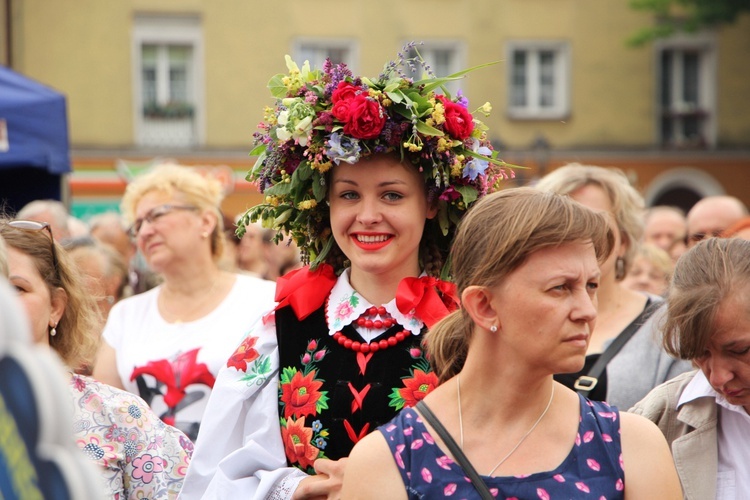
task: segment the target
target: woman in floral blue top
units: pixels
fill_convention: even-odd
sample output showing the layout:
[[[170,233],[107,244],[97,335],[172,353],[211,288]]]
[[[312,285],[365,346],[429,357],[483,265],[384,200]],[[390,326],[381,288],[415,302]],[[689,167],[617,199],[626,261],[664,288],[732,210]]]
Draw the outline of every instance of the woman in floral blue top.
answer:
[[[169,499],[176,498],[181,488],[194,446],[182,432],[162,422],[142,399],[129,393],[101,383],[89,377],[73,373],[85,370],[90,364],[98,342],[97,313],[94,298],[84,292],[80,276],[72,266],[70,258],[53,239],[48,225],[31,221],[0,221],[0,235],[8,247],[9,282],[17,291],[30,323],[33,340],[39,344],[48,345],[57,352],[71,371],[68,386],[73,414],[73,427],[71,435],[82,452],[98,466],[105,490],[111,498],[117,500],[130,498]]]
[[[598,264],[610,253],[613,239],[604,217],[563,196],[517,187],[486,196],[475,205],[460,223],[451,253],[453,274],[461,300],[461,309],[447,316],[427,333],[427,350],[441,384],[422,401],[428,408],[405,409],[393,420],[359,442],[349,457],[342,496],[348,499],[390,498],[479,498],[477,489],[434,428],[425,421],[425,411],[430,409],[473,465],[493,497],[504,499],[607,498],[680,498],[680,488],[665,440],[653,423],[602,403],[589,401],[554,381],[552,374],[580,370],[597,314],[597,287],[600,273]]]

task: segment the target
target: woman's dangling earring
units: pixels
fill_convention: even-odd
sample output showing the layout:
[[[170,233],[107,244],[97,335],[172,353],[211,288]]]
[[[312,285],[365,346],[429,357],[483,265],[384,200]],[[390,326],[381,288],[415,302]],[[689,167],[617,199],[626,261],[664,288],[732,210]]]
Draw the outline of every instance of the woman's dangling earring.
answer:
[[[53,326],[52,326],[49,332],[50,336],[55,337],[57,333],[56,328],[56,324]]]
[[[620,257],[617,257],[615,265],[615,279],[618,281],[622,280],[625,276],[625,265],[624,258]]]

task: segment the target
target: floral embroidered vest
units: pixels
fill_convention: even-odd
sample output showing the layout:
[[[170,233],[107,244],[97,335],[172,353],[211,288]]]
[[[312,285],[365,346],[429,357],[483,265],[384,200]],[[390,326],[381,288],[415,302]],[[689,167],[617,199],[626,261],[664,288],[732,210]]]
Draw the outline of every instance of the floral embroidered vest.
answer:
[[[279,413],[282,435],[288,464],[314,474],[313,463],[318,458],[338,459],[348,456],[355,443],[370,432],[389,421],[405,406],[413,406],[437,385],[437,378],[431,371],[420,344],[424,336],[410,336],[395,346],[382,350],[365,354],[346,349],[329,335],[323,306],[302,321],[298,320],[290,306],[276,310],[276,324],[280,361]],[[341,333],[354,341],[364,342],[354,328],[348,325]],[[384,333],[379,339],[386,339],[401,331],[403,327],[396,325]]]

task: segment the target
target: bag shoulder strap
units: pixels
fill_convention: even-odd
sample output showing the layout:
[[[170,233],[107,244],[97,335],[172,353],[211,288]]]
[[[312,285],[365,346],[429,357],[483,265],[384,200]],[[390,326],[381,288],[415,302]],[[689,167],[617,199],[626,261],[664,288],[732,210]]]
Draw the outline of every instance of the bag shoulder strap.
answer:
[[[483,500],[494,500],[495,497],[491,494],[486,484],[464,454],[461,449],[427,405],[422,400],[417,403],[416,407],[424,418],[432,427],[437,433],[448,448],[458,464],[460,465],[471,481]]]
[[[581,375],[574,384],[574,389],[583,396],[587,397],[596,386],[609,361],[616,355],[633,336],[638,330],[662,304],[661,302],[653,302],[649,298],[642,312],[614,339],[600,356],[586,375]]]

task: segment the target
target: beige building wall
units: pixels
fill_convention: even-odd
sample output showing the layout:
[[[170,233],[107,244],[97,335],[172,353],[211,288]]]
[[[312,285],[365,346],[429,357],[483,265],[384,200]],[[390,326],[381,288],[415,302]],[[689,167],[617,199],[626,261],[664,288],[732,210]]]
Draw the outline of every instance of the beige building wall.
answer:
[[[631,10],[627,3],[596,0],[445,0],[331,0],[272,2],[256,0],[142,0],[120,1],[82,0],[14,0],[13,68],[63,92],[68,98],[71,145],[77,148],[132,148],[135,142],[134,115],[133,25],[136,14],[193,14],[199,17],[203,43],[203,88],[198,100],[202,116],[203,150],[249,150],[263,107],[272,103],[265,86],[271,75],[285,71],[283,55],[291,52],[298,36],[356,40],[355,72],[376,76],[386,61],[393,59],[405,40],[455,39],[465,51],[465,67],[496,60],[500,64],[474,72],[462,85],[475,107],[489,100],[495,109],[487,121],[495,137],[511,148],[526,148],[542,133],[554,148],[647,148],[656,146],[657,64],[654,46],[630,48],[624,42],[635,30],[651,21],[649,15]],[[534,39],[567,41],[571,52],[570,113],[561,120],[512,120],[506,113],[508,63],[506,49],[508,41]],[[750,141],[750,81],[741,70],[750,51],[750,16],[745,16],[738,24],[722,29],[717,36],[717,129],[720,143],[747,146]]]

